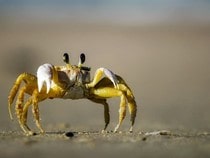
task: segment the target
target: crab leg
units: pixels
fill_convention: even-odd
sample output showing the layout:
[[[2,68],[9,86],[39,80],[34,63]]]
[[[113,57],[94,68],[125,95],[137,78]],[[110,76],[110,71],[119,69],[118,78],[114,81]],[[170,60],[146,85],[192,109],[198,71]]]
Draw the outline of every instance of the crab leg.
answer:
[[[100,88],[91,90],[93,91],[91,92],[99,98],[106,98],[117,97],[121,97],[120,103],[119,116],[119,121],[117,125],[114,130],[114,132],[118,132],[117,131],[119,128],[121,124],[125,117],[126,113],[126,96],[123,91],[113,88],[109,87],[104,87]],[[106,129],[106,126],[105,127]]]
[[[120,84],[119,82],[119,86],[120,90],[124,91],[125,96],[126,94],[127,103],[130,115],[131,126],[129,132],[132,132],[133,130],[133,126],[135,122],[135,119],[137,111],[137,107],[136,103],[135,98],[131,90],[122,79],[118,77]]]
[[[103,103],[104,107],[104,114],[105,126],[103,130],[104,131],[106,131],[106,129],[110,121],[109,107],[108,103],[106,101]]]
[[[16,102],[15,109],[18,120],[20,125],[24,132],[25,132],[25,129],[24,128],[21,120],[23,111],[23,107],[22,103],[23,105],[24,96],[24,92],[26,88],[27,87],[22,87],[19,92]]]
[[[11,90],[10,91],[8,98],[8,107],[10,118],[13,119],[13,117],[11,111],[11,107],[15,97],[18,92],[19,89],[22,82],[23,81],[27,81],[28,83],[28,80],[34,80],[34,77],[36,77],[32,75],[27,73],[23,73],[19,75],[14,84]],[[22,88],[22,94],[24,90]],[[22,102],[24,101],[19,100]],[[26,87],[25,88],[26,90]]]
[[[42,127],[41,127],[39,114],[38,101],[38,90],[34,90],[32,97],[33,97],[32,104],[32,110],[34,117],[37,128],[39,129],[41,133],[44,133],[44,131]]]
[[[101,99],[91,98],[90,100],[96,103],[99,103],[104,105],[104,116],[105,126],[103,130],[102,131],[102,132],[106,131],[106,129],[110,121],[109,106],[106,100],[107,99]]]
[[[29,127],[28,127],[27,123],[27,119],[28,109],[29,107],[32,103],[32,97],[30,97],[26,102],[23,109],[22,120],[21,119],[22,125],[22,126],[26,128],[27,130],[26,134],[27,132],[30,136],[31,135],[33,134]]]
[[[135,98],[132,91],[131,90],[125,82],[120,76],[117,76],[119,83],[118,85],[120,90],[123,91],[126,97],[128,107],[130,115],[131,126],[129,132],[132,132],[133,130],[133,124],[134,126],[137,110],[137,105],[135,99]]]
[[[126,98],[124,94],[121,94],[121,99],[119,100],[121,100],[120,104],[119,115],[119,121],[117,125],[114,130],[114,132],[117,132],[119,128],[122,123],[122,122],[124,119],[126,115]]]
[[[30,134],[30,136],[32,132],[31,131],[29,127],[24,123],[23,118],[23,105],[24,93],[26,89],[26,86],[25,86],[20,89],[18,97],[16,103],[16,108],[15,106],[16,113],[18,120],[19,123],[21,128],[26,134]]]
[[[135,98],[133,98],[129,96],[127,96],[128,106],[129,110],[131,117],[130,115],[131,126],[129,130],[131,132],[133,132],[133,126],[135,122],[136,112],[137,112],[136,103],[134,99]]]

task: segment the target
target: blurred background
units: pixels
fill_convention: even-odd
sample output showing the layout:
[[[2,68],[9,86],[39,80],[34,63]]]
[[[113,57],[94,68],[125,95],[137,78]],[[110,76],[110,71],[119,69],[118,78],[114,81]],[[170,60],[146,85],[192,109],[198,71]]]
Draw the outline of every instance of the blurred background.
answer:
[[[9,91],[18,75],[23,72],[35,74],[39,65],[46,63],[51,63],[55,65],[63,65],[62,56],[64,52],[70,53],[71,63],[77,64],[79,55],[82,51],[87,57],[86,65],[92,68],[92,77],[97,68],[106,67],[123,77],[133,91],[138,105],[138,110],[135,127],[135,131],[143,131],[159,129],[183,129],[210,130],[210,32],[210,0],[204,0],[136,0],[106,0],[101,1],[95,0],[27,0],[0,0],[0,70],[1,74],[0,85],[0,101],[1,105],[0,116],[0,131],[16,130],[20,131],[18,124],[10,121],[7,108],[7,99]],[[103,112],[103,107],[87,100],[69,100],[56,99],[40,102],[40,110],[43,128],[58,131],[61,124],[73,130],[100,130],[104,127]],[[116,124],[118,119],[119,98],[109,99],[111,118],[111,122],[108,130],[112,130]],[[129,113],[120,130],[126,131],[129,126]],[[29,113],[29,125],[35,129],[32,119],[31,113]]]

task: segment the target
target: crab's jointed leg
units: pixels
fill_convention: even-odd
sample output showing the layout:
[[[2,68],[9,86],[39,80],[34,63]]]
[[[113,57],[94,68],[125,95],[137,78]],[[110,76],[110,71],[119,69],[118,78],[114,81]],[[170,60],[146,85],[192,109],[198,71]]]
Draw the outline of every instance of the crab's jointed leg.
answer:
[[[15,108],[17,117],[18,119],[18,121],[22,130],[28,135],[32,135],[33,133],[29,127],[28,127],[26,123],[27,121],[27,114],[28,113],[24,114],[25,107],[27,107],[31,104],[31,100],[29,99],[25,104],[25,105],[23,104],[24,94],[27,87],[25,86],[24,86],[20,89],[19,94],[20,95],[18,95]]]
[[[105,126],[103,130],[102,131],[102,132],[106,131],[106,129],[110,121],[109,106],[106,100],[107,99],[101,99],[91,98],[90,100],[96,103],[103,104],[104,106],[104,116]]]
[[[125,117],[126,113],[126,99],[125,94],[121,91],[114,88],[108,87],[102,87],[104,88],[100,88],[93,90],[93,92],[96,96],[104,98],[118,97],[122,98],[120,100],[119,118],[119,121],[116,127],[115,128],[114,132],[116,132],[120,126]]]
[[[119,121],[117,125],[114,130],[114,132],[117,132],[119,128],[122,123],[122,122],[124,119],[126,115],[126,99],[125,94],[121,93],[120,94],[120,102],[119,117]]]
[[[133,126],[135,122],[136,114],[137,111],[136,102],[133,96],[127,95],[128,106],[129,110],[131,117],[130,115],[131,126],[129,130],[131,133],[133,130]]]
[[[30,95],[34,95],[33,93],[34,91],[38,92],[37,80],[36,76],[27,73],[23,73],[19,75],[14,84],[14,85],[11,90],[8,99],[8,107],[11,120],[13,118],[11,112],[11,106],[17,93],[18,93],[16,102],[15,107],[16,114],[21,128],[27,135],[33,135],[33,133],[29,127],[27,125],[27,114],[29,106],[36,103],[33,96],[29,97],[27,101],[24,104],[24,97],[25,93],[29,94]],[[20,86],[22,82],[26,83],[20,89]]]
[[[32,75],[27,73],[23,73],[19,75],[16,80],[11,90],[10,91],[8,98],[8,107],[10,118],[13,119],[12,113],[11,111],[11,107],[16,95],[17,94],[19,89],[22,82],[22,81],[29,82],[31,82],[28,80],[31,80],[33,82],[35,76]],[[20,100],[22,103],[23,101],[22,99],[22,101]]]
[[[25,86],[21,88],[19,92],[19,94],[16,101],[15,110],[17,116],[20,126],[25,133],[27,130],[26,128],[25,130],[25,128],[22,121],[23,106],[24,97],[24,93],[26,88]]]
[[[39,94],[38,90],[34,90],[32,97],[33,97],[32,106],[32,110],[36,124],[37,128],[39,129],[41,133],[44,133],[44,131],[42,127],[41,128],[39,113],[38,100],[39,102],[38,98],[38,94]]]
[[[106,99],[114,97],[120,97],[119,119],[119,121],[117,125],[114,130],[116,133],[122,123],[123,119],[124,120],[126,113],[126,105],[128,106],[129,110],[131,117],[130,115],[131,126],[129,131],[132,132],[137,110],[137,106],[135,100],[135,99],[131,90],[127,85],[123,79],[119,76],[116,75],[118,81],[118,85],[119,89],[117,89],[113,86],[111,81],[107,78],[104,78],[97,83],[96,86],[90,89],[90,93],[96,96],[95,97],[95,98],[102,99]]]
[[[27,124],[27,119],[28,109],[29,107],[32,103],[32,97],[30,97],[26,102],[23,108],[22,118],[21,123],[22,121],[22,126],[26,128],[27,129],[25,133],[28,133],[28,135],[33,135],[33,133],[30,129]]]
[[[108,103],[105,101],[103,102],[104,108],[104,114],[105,126],[103,130],[104,131],[105,131],[110,121],[109,107]]]

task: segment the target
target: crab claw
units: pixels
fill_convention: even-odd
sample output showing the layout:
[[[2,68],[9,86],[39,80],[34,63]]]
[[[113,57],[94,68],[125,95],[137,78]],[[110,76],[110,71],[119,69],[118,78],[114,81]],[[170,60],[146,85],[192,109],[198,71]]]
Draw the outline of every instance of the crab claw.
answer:
[[[119,89],[118,84],[118,80],[115,74],[110,70],[106,68],[100,68],[104,73],[106,77],[107,77],[111,80],[113,84],[116,89]]]
[[[52,73],[53,69],[53,65],[46,63],[48,64],[44,64],[40,66],[39,67],[37,71],[38,85],[38,90],[40,93],[44,85],[44,83],[46,84],[47,92],[48,94],[49,92],[51,87]]]
[[[116,89],[119,89],[118,80],[115,74],[110,70],[106,68],[99,68],[98,70],[97,68],[93,81],[90,83],[86,84],[86,86],[87,88],[94,87],[101,79],[104,74],[113,84]]]

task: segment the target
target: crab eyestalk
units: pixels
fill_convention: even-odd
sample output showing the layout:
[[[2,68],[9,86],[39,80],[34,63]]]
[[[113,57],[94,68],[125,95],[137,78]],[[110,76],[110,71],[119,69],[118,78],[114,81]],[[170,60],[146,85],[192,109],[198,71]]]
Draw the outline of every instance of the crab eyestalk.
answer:
[[[63,61],[67,64],[69,64],[69,57],[68,53],[64,53],[63,56]]]
[[[69,61],[69,57],[68,53],[64,53],[63,56],[63,61],[67,64],[65,65],[69,68],[71,68],[71,65]]]
[[[82,67],[82,65],[85,61],[85,55],[86,54],[82,53],[81,52],[79,60],[78,67]]]
[[[86,57],[84,53],[81,53],[80,56],[78,66],[80,68],[83,70],[87,71],[91,71],[89,70],[92,68],[88,67],[83,66],[83,64],[85,61]]]

